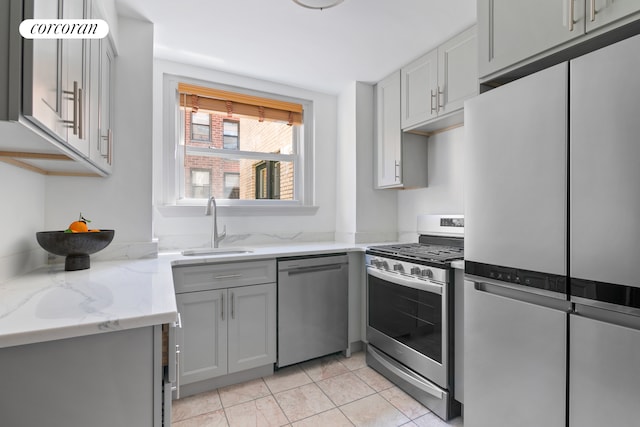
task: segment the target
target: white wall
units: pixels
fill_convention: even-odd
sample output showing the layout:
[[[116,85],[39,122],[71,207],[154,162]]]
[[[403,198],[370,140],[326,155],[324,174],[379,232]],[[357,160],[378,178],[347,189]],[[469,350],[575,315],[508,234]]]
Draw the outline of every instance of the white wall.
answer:
[[[227,237],[220,246],[238,246],[250,244],[275,244],[296,241],[320,241],[333,240],[335,229],[336,195],[336,147],[338,112],[337,97],[288,86],[208,69],[157,59],[154,63],[154,121],[153,129],[154,139],[154,231],[161,250],[203,246],[210,244],[211,217],[204,217],[204,207],[188,215],[179,209],[162,209],[163,201],[161,183],[165,174],[174,172],[163,170],[162,159],[163,129],[162,104],[163,74],[170,74],[302,99],[313,101],[315,150],[314,154],[315,200],[314,205],[318,207],[317,211],[311,212],[266,216],[246,214],[238,215],[229,209],[221,208],[219,212],[219,232],[225,224],[227,228]]]
[[[45,180],[44,176],[0,162],[0,198],[2,206],[0,210],[0,270],[0,283],[11,277],[30,271],[46,262],[46,254],[37,243],[35,233],[44,230],[45,214],[44,198]]]
[[[395,241],[397,237],[396,222],[396,195],[394,191],[374,190],[374,122],[375,118],[374,95],[374,86],[361,82],[353,82],[339,95],[339,106],[340,116],[338,138],[338,155],[337,172],[338,180],[336,190],[338,200],[336,215],[336,240],[351,243],[364,243],[390,241]]]
[[[91,226],[96,228],[115,229],[115,239],[108,248],[98,253],[95,257],[137,257],[148,251],[153,254],[155,246],[152,242],[152,114],[151,105],[152,96],[153,40],[153,27],[151,23],[119,17],[119,48],[115,73],[114,141],[114,166],[112,176],[102,178],[47,177],[45,207],[46,211],[45,228],[52,230],[65,229],[71,221],[77,219],[79,212],[92,221]]]
[[[417,216],[421,214],[463,214],[463,186],[464,166],[463,162],[464,136],[464,126],[431,136],[428,141],[428,187],[421,189],[398,191],[398,220],[397,224],[400,241],[417,241]]]

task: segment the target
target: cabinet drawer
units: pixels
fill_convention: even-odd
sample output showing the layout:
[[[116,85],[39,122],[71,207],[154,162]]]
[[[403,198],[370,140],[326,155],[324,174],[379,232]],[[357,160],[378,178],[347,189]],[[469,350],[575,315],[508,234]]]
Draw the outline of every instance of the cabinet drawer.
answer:
[[[190,266],[177,266],[172,268],[173,272],[174,284],[176,293],[180,293],[233,287],[275,282],[276,280],[276,264],[275,260],[268,260],[264,261],[257,261],[226,263],[206,265]]]

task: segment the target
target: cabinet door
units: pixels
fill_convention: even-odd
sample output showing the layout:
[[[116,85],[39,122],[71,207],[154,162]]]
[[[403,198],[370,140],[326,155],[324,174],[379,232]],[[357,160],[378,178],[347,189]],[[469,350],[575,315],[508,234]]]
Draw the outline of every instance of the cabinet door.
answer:
[[[584,0],[477,0],[479,63],[479,71],[481,78],[584,34]]]
[[[402,138],[400,122],[400,71],[397,71],[381,81],[376,86],[376,178],[376,188],[384,188],[401,186],[401,148]]]
[[[99,129],[98,150],[103,164],[109,172],[113,164],[113,122],[112,117],[114,101],[114,85],[115,55],[111,41],[111,39],[105,38],[100,40],[101,53],[100,68],[100,89],[99,112]]]
[[[438,87],[439,91],[437,112],[440,115],[455,111],[463,108],[465,100],[478,94],[478,71],[476,26],[449,40],[438,48]]]
[[[87,136],[87,120],[88,78],[87,59],[89,43],[89,39],[64,39],[62,60],[63,74],[62,84],[63,98],[63,117],[70,126],[67,133],[67,143],[80,153],[89,156],[89,144]],[[63,0],[63,18],[68,19],[81,19],[89,16],[85,9],[86,4],[85,0]]]
[[[23,89],[22,110],[25,117],[44,128],[64,142],[67,138],[67,128],[63,120],[63,106],[66,112],[66,101],[63,97],[62,86],[63,77],[62,62],[62,40],[56,39],[25,39],[23,43],[24,54],[23,63]],[[33,16],[34,18],[57,19],[62,17],[62,1],[40,0],[35,0],[31,2],[25,2],[25,16]]]
[[[270,364],[276,362],[276,283],[233,288],[228,290],[229,300],[228,346],[228,372],[232,373]]]
[[[180,384],[187,384],[213,378],[227,373],[227,327],[226,290],[213,290],[176,295],[177,308],[181,315],[183,327],[177,331],[178,344],[181,350],[181,357],[179,369]]]
[[[401,69],[401,128],[405,129],[429,119],[437,115],[438,82],[437,75],[438,70],[437,66],[438,54],[436,49],[419,58]]]
[[[586,19],[586,31],[588,32],[623,18],[640,11],[640,3],[636,0],[586,0],[587,4]]]
[[[88,135],[90,147],[90,159],[99,167],[106,172],[110,173],[112,169],[113,151],[112,113],[113,99],[113,90],[114,52],[109,38],[91,40],[90,47],[90,95],[88,105],[89,112]]]

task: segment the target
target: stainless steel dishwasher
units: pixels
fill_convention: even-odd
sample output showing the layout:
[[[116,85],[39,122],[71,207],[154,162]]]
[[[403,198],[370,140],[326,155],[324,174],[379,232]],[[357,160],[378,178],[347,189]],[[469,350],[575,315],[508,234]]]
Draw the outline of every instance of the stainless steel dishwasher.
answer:
[[[344,254],[306,258],[290,258],[278,260],[278,357],[277,366],[282,367],[348,349],[348,257]]]

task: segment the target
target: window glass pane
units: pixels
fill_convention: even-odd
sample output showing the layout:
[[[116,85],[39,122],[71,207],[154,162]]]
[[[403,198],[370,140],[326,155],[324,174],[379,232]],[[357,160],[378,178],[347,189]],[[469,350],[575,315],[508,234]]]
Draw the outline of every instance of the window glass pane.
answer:
[[[187,197],[198,198],[206,198],[210,197],[210,190],[211,186],[210,175],[210,170],[202,169],[191,169],[190,178],[190,182],[187,183]]]
[[[193,140],[202,141],[210,141],[210,127],[208,126],[202,125],[192,124],[192,138]]]
[[[207,113],[197,112],[199,113],[192,113],[192,123],[206,125],[208,126],[210,123],[210,115]]]
[[[251,159],[229,159],[213,156],[192,155],[188,154],[185,157],[185,169],[190,170],[195,167],[211,170],[211,179],[210,188],[205,188],[201,185],[201,190],[196,191],[192,181],[198,178],[193,178],[186,183],[185,193],[186,197],[206,198],[212,195],[218,199],[237,199],[244,200],[267,199],[294,200],[294,163],[287,161],[270,161]],[[204,178],[197,182],[205,182]]]

